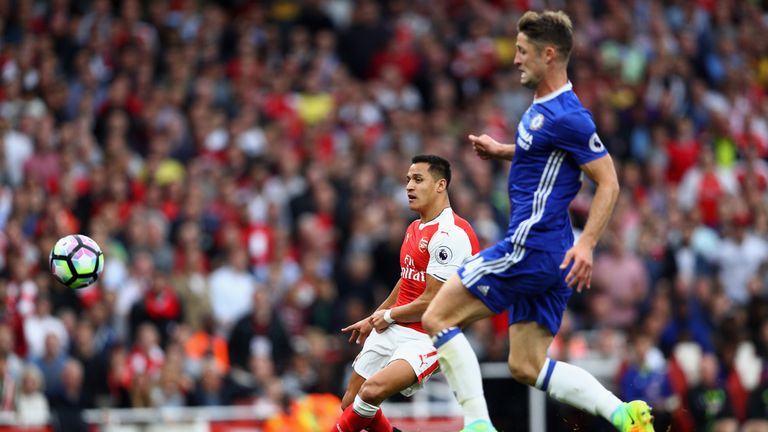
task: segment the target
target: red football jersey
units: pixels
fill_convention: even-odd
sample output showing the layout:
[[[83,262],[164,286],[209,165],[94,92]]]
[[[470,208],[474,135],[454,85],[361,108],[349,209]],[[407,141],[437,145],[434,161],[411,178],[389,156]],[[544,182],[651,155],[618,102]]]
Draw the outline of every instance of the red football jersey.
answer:
[[[474,231],[468,222],[457,215],[450,208],[446,208],[434,219],[426,223],[421,223],[420,219],[413,221],[408,228],[401,249],[400,255],[401,273],[399,293],[394,307],[410,303],[421,295],[426,287],[426,274],[444,282],[452,274],[470,257],[479,251],[479,243]],[[424,332],[421,322],[397,324]]]

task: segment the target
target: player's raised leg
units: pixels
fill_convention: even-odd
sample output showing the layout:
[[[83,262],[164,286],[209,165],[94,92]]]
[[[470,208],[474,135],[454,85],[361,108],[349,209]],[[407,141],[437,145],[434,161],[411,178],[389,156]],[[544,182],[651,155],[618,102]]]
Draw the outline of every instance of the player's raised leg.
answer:
[[[547,358],[546,352],[553,339],[551,330],[533,321],[525,321],[512,324],[509,328],[510,348],[508,362],[513,378],[522,383],[537,387],[555,399],[595,415],[603,416],[622,432],[638,432],[653,431],[652,418],[648,406],[642,401],[624,403],[603,386],[587,371],[571,364]]]
[[[376,414],[375,409],[372,415],[363,415],[366,411],[358,406],[357,411],[353,405],[356,401],[356,397],[360,390],[366,379],[353,370],[341,404],[342,413],[331,431],[335,432],[351,430],[361,430],[369,425]]]
[[[353,401],[351,405],[347,406],[332,430],[332,432],[358,432],[364,429],[374,432],[393,432],[393,427],[380,411],[379,405],[387,398],[416,383],[418,379],[411,365],[403,359],[393,361],[368,379],[364,381],[358,391],[353,396]]]
[[[355,371],[353,370],[351,374],[349,382],[347,386],[345,393],[342,398],[341,406],[341,410],[344,411],[347,407],[351,405],[355,397],[366,380]]]
[[[423,315],[422,324],[432,337],[437,350],[441,368],[462,407],[464,415],[465,431],[493,431],[490,420],[482,386],[482,379],[478,360],[472,348],[463,333],[460,327],[493,314],[486,305],[464,287],[458,275],[454,273],[443,285]]]
[[[348,409],[353,403],[357,394],[366,380],[355,371],[353,369],[348,386],[342,399],[341,407],[342,413]],[[371,432],[388,432],[393,431],[398,432],[398,428],[393,428],[379,407],[367,429]]]

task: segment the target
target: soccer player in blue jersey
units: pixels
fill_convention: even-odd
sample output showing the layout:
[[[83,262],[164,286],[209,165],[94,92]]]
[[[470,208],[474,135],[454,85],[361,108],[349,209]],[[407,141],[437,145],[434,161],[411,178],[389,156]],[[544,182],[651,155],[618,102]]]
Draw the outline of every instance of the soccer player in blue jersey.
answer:
[[[572,23],[564,12],[528,12],[518,21],[515,63],[520,70],[522,84],[535,91],[533,102],[519,122],[515,144],[502,144],[486,135],[468,136],[476,153],[483,159],[498,158],[512,161],[508,183],[511,213],[505,239],[472,257],[443,286],[427,309],[422,319],[423,325],[433,338],[441,366],[464,411],[465,431],[493,431],[484,397],[478,361],[461,328],[477,320],[505,310],[509,311],[509,367],[514,378],[520,382],[539,388],[558,400],[606,419],[622,432],[653,431],[651,411],[644,401],[622,402],[585,370],[547,357],[547,350],[560,326],[563,313],[572,291],[590,287],[594,248],[611,215],[620,189],[612,160],[598,137],[593,119],[574,93],[566,71],[572,44]],[[582,172],[597,185],[585,229],[575,244],[568,212],[569,204],[581,187]]]

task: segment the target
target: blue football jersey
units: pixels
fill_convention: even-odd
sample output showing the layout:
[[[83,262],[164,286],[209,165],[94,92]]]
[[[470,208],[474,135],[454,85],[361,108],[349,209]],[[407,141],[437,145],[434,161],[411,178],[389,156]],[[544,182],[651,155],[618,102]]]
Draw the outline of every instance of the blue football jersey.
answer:
[[[558,90],[546,96],[536,99],[523,115],[518,125],[515,144],[516,148],[509,175],[508,187],[511,206],[510,223],[505,238],[515,244],[528,248],[550,251],[566,250],[573,245],[574,237],[567,208],[581,187],[581,165],[607,155],[607,151],[598,136],[592,116],[575,95],[570,82]]]

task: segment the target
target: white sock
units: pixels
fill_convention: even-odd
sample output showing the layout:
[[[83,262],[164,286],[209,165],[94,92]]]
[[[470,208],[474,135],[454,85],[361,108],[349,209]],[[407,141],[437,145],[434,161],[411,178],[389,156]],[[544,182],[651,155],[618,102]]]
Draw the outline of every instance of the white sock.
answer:
[[[461,406],[464,414],[465,426],[479,419],[490,421],[482,386],[482,378],[478,360],[471,346],[461,330],[455,327],[451,327],[440,332],[433,338],[437,349],[441,370],[445,375]]]
[[[374,417],[379,408],[379,407],[372,404],[368,403],[361,399],[359,395],[356,395],[353,404],[353,409],[356,413],[362,417]]]
[[[612,413],[623,402],[600,384],[596,378],[582,368],[563,362],[557,361],[547,358],[537,378],[536,387],[546,392],[555,399],[568,404],[592,414],[602,416],[610,422]]]

